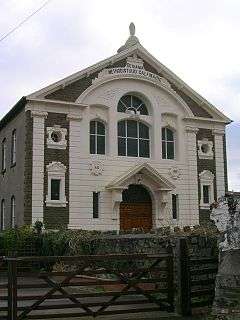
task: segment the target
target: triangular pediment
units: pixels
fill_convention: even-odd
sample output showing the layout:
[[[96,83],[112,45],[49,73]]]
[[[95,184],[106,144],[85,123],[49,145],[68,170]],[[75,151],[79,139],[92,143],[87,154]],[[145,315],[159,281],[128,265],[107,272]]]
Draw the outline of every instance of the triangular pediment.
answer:
[[[170,191],[174,189],[175,187],[171,182],[162,175],[154,168],[149,164],[147,163],[143,163],[133,167],[115,179],[105,187],[108,190],[115,190],[124,188],[130,179],[136,176],[137,181],[138,177],[140,175],[146,176],[148,179],[152,180],[157,187],[158,190]]]
[[[213,119],[228,123],[232,121],[224,115],[215,107],[192,89],[172,72],[155,58],[139,43],[128,48],[92,66],[63,79],[47,87],[32,94],[27,97],[32,99],[37,98],[71,102],[75,102],[80,95],[91,86],[93,82],[104,69],[110,68],[125,67],[126,65],[127,58],[134,55],[143,60],[145,70],[165,79],[168,81],[172,88],[185,102],[189,107],[195,117]]]

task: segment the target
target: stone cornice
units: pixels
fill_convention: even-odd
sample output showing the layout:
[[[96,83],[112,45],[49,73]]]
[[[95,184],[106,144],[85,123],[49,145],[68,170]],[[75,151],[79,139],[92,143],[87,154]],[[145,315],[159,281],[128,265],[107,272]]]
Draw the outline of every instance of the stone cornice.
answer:
[[[197,127],[191,126],[186,126],[185,128],[186,132],[191,133],[195,133],[196,135],[199,130]]]
[[[42,111],[32,110],[31,112],[31,116],[37,118],[47,118],[48,114],[47,112]]]
[[[225,130],[224,129],[217,128],[213,129],[212,133],[213,131],[213,135],[215,135],[224,136],[225,134]]]
[[[82,116],[78,114],[70,113],[67,115],[67,120],[70,121],[81,121],[82,120]]]

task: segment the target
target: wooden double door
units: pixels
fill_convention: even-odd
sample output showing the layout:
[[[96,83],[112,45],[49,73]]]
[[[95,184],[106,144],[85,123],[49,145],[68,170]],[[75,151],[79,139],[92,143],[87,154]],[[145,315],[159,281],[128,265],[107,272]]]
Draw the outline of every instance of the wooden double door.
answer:
[[[151,198],[147,190],[143,186],[139,185],[130,185],[128,189],[123,191],[123,201],[120,205],[120,229],[123,230],[141,229],[145,231],[148,231],[152,229],[152,203]]]

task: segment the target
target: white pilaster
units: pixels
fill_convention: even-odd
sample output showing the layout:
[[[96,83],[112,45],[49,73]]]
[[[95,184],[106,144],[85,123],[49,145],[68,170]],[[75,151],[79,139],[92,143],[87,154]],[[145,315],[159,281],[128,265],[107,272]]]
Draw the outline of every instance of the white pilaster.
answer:
[[[82,150],[81,145],[82,147],[81,141],[87,137],[82,135],[81,128],[81,124],[82,116],[77,114],[68,114],[69,126],[69,192],[69,223],[68,227],[71,228],[76,228],[77,224],[76,221],[77,219],[76,214],[73,213],[73,194],[70,190],[74,190],[75,186],[76,180],[73,179],[73,174],[72,170],[75,166],[76,157],[77,157],[81,154]]]
[[[214,129],[213,131],[214,137],[215,151],[215,155],[216,175],[216,179],[217,195],[217,199],[225,194],[225,184],[224,165],[224,158],[223,141],[223,137],[225,133],[224,129]]]
[[[187,219],[187,221],[184,219],[186,221],[186,225],[195,225],[199,224],[199,215],[198,192],[198,188],[197,159],[196,136],[196,135],[198,131],[198,128],[190,126],[186,127],[187,148],[188,170],[188,174],[189,196],[189,211]]]
[[[32,111],[31,115],[33,119],[33,146],[32,169],[32,225],[37,221],[43,221],[43,214],[44,192],[44,133],[45,119],[48,114],[47,112],[37,111]]]

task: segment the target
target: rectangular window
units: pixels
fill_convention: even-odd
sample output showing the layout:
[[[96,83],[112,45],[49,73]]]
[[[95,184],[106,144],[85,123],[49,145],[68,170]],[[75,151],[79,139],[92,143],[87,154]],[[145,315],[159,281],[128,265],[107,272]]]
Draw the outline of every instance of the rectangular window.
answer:
[[[210,202],[210,197],[209,190],[210,186],[208,185],[203,185],[203,203],[205,204],[209,204]]]
[[[4,198],[1,202],[1,217],[0,230],[4,230],[5,226],[5,201]]]
[[[173,219],[177,219],[178,217],[178,195],[176,194],[172,194],[172,217]]]
[[[59,179],[52,179],[51,182],[51,200],[60,200],[60,190],[61,180]]]
[[[2,142],[2,147],[1,145],[2,149],[1,147],[2,151],[1,149],[2,159],[2,171],[5,171],[6,169],[6,140],[5,138]]]
[[[99,218],[99,199],[100,193],[98,192],[93,192],[93,218]]]
[[[17,164],[16,163],[16,130],[13,130],[12,134],[11,149],[11,165]]]

